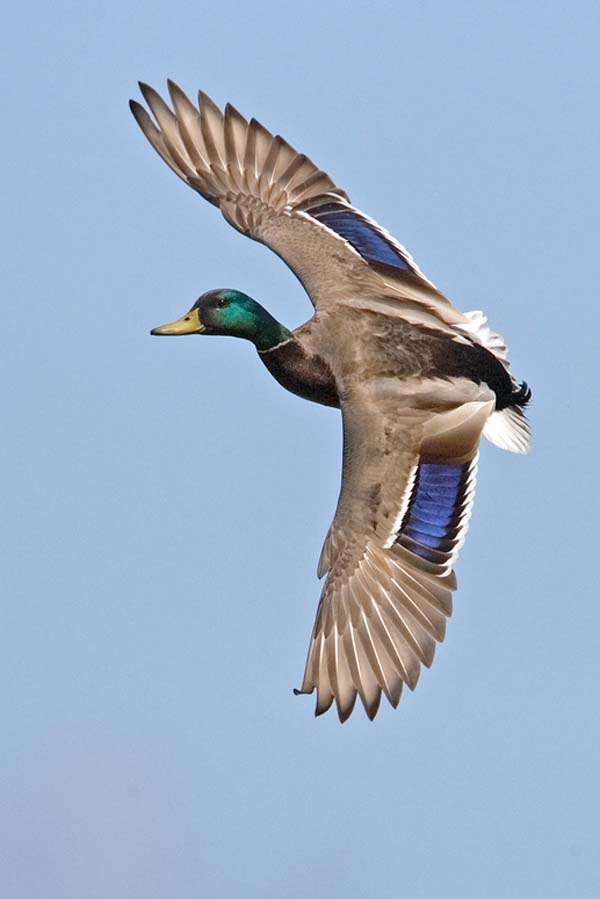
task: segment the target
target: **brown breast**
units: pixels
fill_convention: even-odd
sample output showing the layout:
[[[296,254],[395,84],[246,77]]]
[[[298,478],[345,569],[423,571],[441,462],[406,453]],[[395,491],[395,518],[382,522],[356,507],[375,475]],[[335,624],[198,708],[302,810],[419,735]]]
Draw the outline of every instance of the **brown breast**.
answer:
[[[273,377],[287,390],[305,399],[328,406],[339,407],[339,397],[334,377],[329,367],[320,356],[309,354],[294,336],[284,343],[267,351],[259,352],[259,356]]]

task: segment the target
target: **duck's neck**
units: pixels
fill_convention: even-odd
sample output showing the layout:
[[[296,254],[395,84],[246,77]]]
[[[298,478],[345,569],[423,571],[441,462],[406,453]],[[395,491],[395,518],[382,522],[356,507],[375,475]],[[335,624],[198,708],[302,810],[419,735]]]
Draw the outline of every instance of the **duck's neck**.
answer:
[[[292,333],[265,310],[261,316],[260,323],[250,338],[259,352],[264,352],[272,349],[288,340],[292,337]]]

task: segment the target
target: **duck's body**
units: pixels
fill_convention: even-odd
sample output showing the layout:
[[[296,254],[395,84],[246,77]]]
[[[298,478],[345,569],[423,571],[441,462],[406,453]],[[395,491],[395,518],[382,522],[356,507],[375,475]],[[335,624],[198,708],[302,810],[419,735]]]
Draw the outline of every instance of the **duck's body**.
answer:
[[[155,149],[182,179],[220,208],[227,220],[239,231],[270,246],[289,265],[304,285],[317,311],[307,323],[291,332],[248,296],[228,289],[205,293],[188,314],[175,323],[153,330],[157,334],[209,333],[238,336],[253,341],[263,364],[283,387],[304,399],[342,409],[344,431],[342,487],[336,513],[320,558],[318,574],[327,575],[315,623],[301,692],[317,691],[317,715],[336,702],[341,721],[349,717],[358,694],[370,718],[376,714],[383,691],[394,707],[398,704],[403,683],[414,689],[422,664],[431,665],[436,642],[442,640],[456,582],[452,569],[467,529],[474,491],[478,445],[482,433],[501,448],[525,453],[530,438],[523,410],[531,394],[511,378],[503,339],[489,330],[481,313],[462,313],[425,278],[406,250],[383,229],[353,206],[327,175],[252,119],[249,123],[228,105],[224,114],[202,93],[198,110],[175,85],[169,84],[175,115],[151,88],[141,87],[159,127],[138,103],[132,103],[133,114]]]
[[[259,350],[259,357],[276,380],[289,391],[307,400],[340,408],[340,397],[354,379],[363,380],[382,377],[392,377],[399,380],[465,377],[477,384],[487,384],[495,394],[495,410],[500,411],[508,407],[523,405],[524,390],[515,386],[507,370],[491,352],[481,345],[458,343],[445,334],[423,327],[409,325],[399,319],[352,310],[345,310],[335,316],[334,326],[337,340],[347,352],[347,360],[341,359],[338,349],[332,359],[330,334],[326,325],[315,317],[291,333],[290,337],[271,348]],[[338,370],[338,380],[334,374],[334,369]]]

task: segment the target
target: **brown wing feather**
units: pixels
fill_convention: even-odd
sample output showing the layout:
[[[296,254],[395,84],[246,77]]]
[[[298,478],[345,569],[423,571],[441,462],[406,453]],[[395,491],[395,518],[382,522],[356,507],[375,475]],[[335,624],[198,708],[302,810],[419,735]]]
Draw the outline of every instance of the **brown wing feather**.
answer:
[[[359,695],[369,718],[375,717],[383,693],[394,707],[398,705],[404,683],[414,690],[422,665],[431,666],[437,642],[443,640],[456,582],[452,567],[467,528],[473,494],[477,450],[480,434],[494,403],[489,389],[459,380],[454,385],[454,402],[450,401],[451,384],[442,405],[437,410],[420,384],[411,399],[391,378],[362,386],[343,402],[344,456],[342,487],[336,513],[321,559],[321,573],[327,573],[311,639],[301,693],[317,692],[316,715],[325,712],[335,700],[340,720],[347,720]],[[469,473],[457,502],[456,526],[451,527],[443,544],[444,553],[433,554],[435,562],[407,549],[398,540],[409,506],[415,473],[421,460],[434,458],[438,464],[464,464]]]
[[[153,88],[141,83],[141,89],[155,122],[138,102],[131,101],[131,109],[141,129],[154,148],[179,177],[220,209],[228,221],[240,232],[267,245],[285,261],[304,285],[314,305],[320,307],[340,302],[354,302],[360,305],[387,302],[387,314],[400,315],[410,321],[423,322],[455,334],[455,325],[467,320],[418,271],[413,262],[413,273],[396,273],[372,266],[342,237],[319,222],[306,211],[316,203],[332,201],[350,204],[347,195],[304,154],[296,152],[282,137],[273,135],[254,119],[248,121],[228,103],[223,113],[205,93],[199,91],[197,108],[176,84],[168,81],[173,111]],[[399,247],[390,235],[369,219],[373,226]]]

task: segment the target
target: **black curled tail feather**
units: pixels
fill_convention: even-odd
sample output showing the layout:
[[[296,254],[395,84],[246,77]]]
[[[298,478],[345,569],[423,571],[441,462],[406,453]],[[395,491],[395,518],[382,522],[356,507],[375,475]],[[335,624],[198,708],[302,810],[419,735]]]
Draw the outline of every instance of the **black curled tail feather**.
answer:
[[[513,407],[524,408],[528,406],[532,397],[532,392],[525,380],[519,384],[511,379],[511,390],[502,389],[500,390],[496,389],[496,411],[501,411],[505,409]]]
[[[524,408],[530,403],[532,396],[532,392],[526,381],[522,381],[517,390],[514,390],[511,396],[511,401],[508,405]]]

